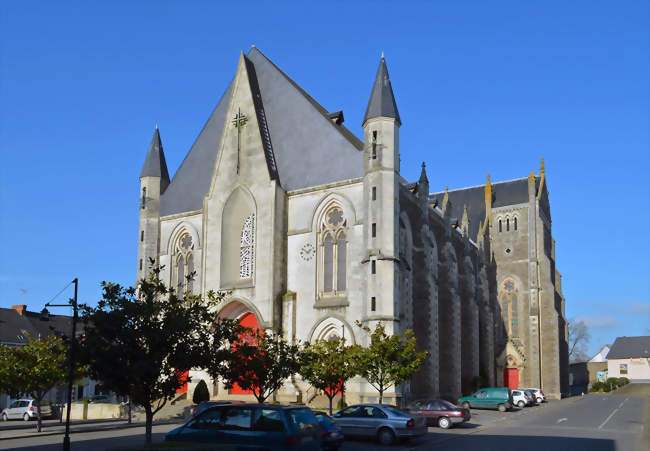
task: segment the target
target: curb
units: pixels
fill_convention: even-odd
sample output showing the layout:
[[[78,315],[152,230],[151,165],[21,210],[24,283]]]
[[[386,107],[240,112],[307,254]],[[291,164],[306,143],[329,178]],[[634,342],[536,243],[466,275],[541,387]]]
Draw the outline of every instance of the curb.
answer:
[[[142,427],[146,426],[144,422],[143,422],[129,424],[128,423],[115,426],[89,428],[85,428],[81,430],[70,430],[71,435],[80,433],[95,432]],[[65,435],[65,430],[60,431],[44,432],[39,433],[35,432],[31,434],[11,437],[0,437],[0,441],[11,440],[15,440],[27,438],[42,437],[61,435]],[[182,424],[185,420],[180,421],[167,421],[155,422],[152,426],[175,424]]]
[[[0,432],[7,431],[11,431],[25,429],[36,429],[37,425],[36,421],[31,421],[29,422],[22,422],[17,424],[11,425],[5,425],[0,427]],[[100,423],[109,423],[114,422],[127,421],[126,419],[120,418],[106,418],[108,419],[84,420],[73,420],[73,423],[71,423],[71,427],[82,425]],[[64,421],[60,423],[49,423],[47,424],[43,423],[43,427],[47,427],[58,426],[65,427],[65,421]]]

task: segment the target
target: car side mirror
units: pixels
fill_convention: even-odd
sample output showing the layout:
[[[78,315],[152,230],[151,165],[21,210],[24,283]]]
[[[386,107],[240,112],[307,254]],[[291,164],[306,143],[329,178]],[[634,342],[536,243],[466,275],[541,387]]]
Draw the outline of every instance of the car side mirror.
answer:
[[[340,413],[336,413],[332,415],[334,418],[338,418],[342,416],[341,415]]]

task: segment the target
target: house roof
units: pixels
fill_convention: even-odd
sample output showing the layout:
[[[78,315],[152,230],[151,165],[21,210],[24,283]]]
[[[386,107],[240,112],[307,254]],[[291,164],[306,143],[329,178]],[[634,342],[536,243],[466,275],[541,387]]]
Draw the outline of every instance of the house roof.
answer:
[[[650,358],[650,336],[637,336],[635,337],[617,337],[607,356],[607,360],[630,358]]]
[[[29,336],[36,338],[39,336],[47,336],[53,334],[70,335],[71,331],[71,317],[63,315],[48,315],[46,320],[42,320],[40,312],[34,312],[26,311],[21,315],[14,309],[0,308],[0,344],[15,345],[26,345],[29,340]]]
[[[248,73],[265,154],[271,178],[276,178],[284,190],[294,190],[363,176],[363,143],[345,127],[332,121],[328,110],[320,105],[259,50],[253,47],[245,57],[246,68]],[[203,199],[209,189],[233,88],[232,80],[161,198],[160,216],[202,209]]]

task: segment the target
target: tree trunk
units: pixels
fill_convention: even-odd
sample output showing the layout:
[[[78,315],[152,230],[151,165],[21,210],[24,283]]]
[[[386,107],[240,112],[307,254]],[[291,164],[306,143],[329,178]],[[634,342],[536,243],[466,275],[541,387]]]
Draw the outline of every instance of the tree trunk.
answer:
[[[380,384],[379,387],[379,404],[382,404],[383,400],[383,393],[384,389],[383,384]]]
[[[42,395],[41,397],[40,393],[36,399],[37,405],[37,432],[41,433],[42,428],[41,411],[41,401]]]
[[[333,397],[335,396],[331,395],[333,396],[328,396],[329,400],[329,414],[331,417],[332,413],[332,409]]]
[[[145,429],[145,443],[147,444],[151,444],[152,442],[152,424],[153,414],[152,410],[151,405],[147,405],[146,407],[145,405],[146,420]]]

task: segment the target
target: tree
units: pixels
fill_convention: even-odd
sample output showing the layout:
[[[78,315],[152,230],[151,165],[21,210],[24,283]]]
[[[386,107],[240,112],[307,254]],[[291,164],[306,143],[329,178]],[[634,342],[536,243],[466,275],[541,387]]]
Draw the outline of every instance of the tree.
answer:
[[[209,401],[210,397],[209,391],[206,383],[202,378],[195,388],[192,399],[194,404],[199,404],[204,401]]]
[[[150,277],[139,282],[137,291],[132,287],[125,288],[117,284],[102,282],[103,296],[95,308],[83,306],[83,319],[87,325],[81,351],[83,361],[87,363],[93,377],[103,382],[104,386],[120,395],[129,396],[132,402],[144,407],[146,418],[145,443],[151,443],[152,423],[154,415],[169,401],[175,397],[178,390],[188,382],[187,372],[190,368],[207,366],[226,356],[223,344],[233,337],[237,326],[230,320],[215,321],[214,308],[227,294],[209,292],[206,299],[186,293],[180,294],[166,287],[159,277],[161,267],[154,267]]]
[[[302,377],[317,389],[322,391],[328,397],[330,416],[332,413],[332,402],[336,394],[343,392],[346,381],[355,376],[354,357],[353,347],[345,345],[345,339],[340,338],[326,341],[320,340],[306,346],[302,352],[300,373]]]
[[[0,392],[6,392],[16,397],[22,394],[26,394],[36,401],[37,409],[37,429],[40,433],[42,428],[41,415],[41,405],[44,397],[56,384],[66,379],[68,375],[68,349],[63,338],[52,335],[40,338],[29,337],[27,345],[14,347],[0,345]]]
[[[259,403],[263,403],[272,393],[282,387],[284,381],[300,369],[300,346],[296,344],[290,344],[283,337],[281,332],[265,331],[257,329],[248,329],[232,347],[232,351],[225,365],[213,366],[208,368],[208,373],[215,378],[219,373],[223,376],[226,388],[230,389],[236,384],[244,390],[251,390]]]
[[[587,348],[591,337],[587,327],[583,320],[578,320],[577,318],[573,318],[568,321],[568,335],[569,357],[570,361],[574,362],[577,361],[584,361],[588,359]]]
[[[373,330],[357,321],[356,325],[370,334],[371,342],[368,347],[357,347],[355,352],[356,372],[367,380],[379,393],[379,404],[383,402],[383,393],[389,388],[408,380],[420,367],[428,353],[427,351],[417,352],[416,347],[416,339],[412,330],[407,329],[403,337],[399,334],[388,335],[385,331],[385,327],[380,321]]]

